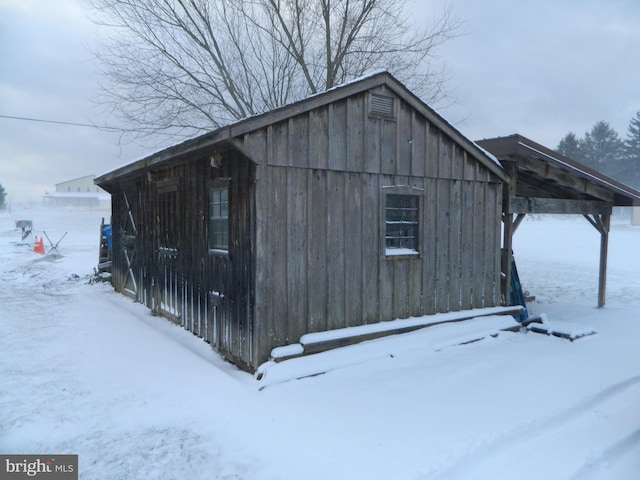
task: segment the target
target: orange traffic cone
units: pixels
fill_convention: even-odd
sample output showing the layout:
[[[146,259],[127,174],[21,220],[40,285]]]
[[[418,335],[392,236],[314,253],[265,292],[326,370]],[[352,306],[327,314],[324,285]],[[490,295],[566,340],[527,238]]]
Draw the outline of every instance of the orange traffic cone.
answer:
[[[38,242],[37,238],[36,236],[36,241],[34,244],[34,252],[37,253],[44,255],[45,254],[45,250],[44,246],[43,239],[41,236]]]

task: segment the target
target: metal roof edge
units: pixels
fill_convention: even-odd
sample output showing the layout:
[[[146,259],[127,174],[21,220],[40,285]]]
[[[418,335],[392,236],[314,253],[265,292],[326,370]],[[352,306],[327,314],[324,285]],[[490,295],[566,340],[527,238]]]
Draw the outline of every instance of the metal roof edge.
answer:
[[[573,170],[577,171],[582,174],[609,188],[618,192],[618,194],[624,195],[635,201],[640,202],[640,191],[601,172],[579,162],[569,158],[549,148],[535,142],[521,135],[518,135],[518,145],[522,146],[529,149]]]

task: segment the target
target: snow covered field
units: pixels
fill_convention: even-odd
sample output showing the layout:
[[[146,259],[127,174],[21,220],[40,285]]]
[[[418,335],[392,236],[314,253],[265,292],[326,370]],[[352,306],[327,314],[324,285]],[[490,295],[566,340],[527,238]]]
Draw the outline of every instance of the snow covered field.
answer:
[[[443,347],[434,328],[323,353],[311,361],[340,367],[325,374],[266,386],[221,360],[208,345],[123,296],[114,293],[108,284],[88,284],[88,279],[98,261],[98,229],[103,212],[70,212],[55,210],[16,211],[0,214],[0,453],[78,453],[81,480],[194,479],[527,479],[640,479],[640,228],[614,221],[611,235],[607,308],[596,310],[599,233],[581,217],[527,219],[516,232],[514,249],[523,286],[538,298],[529,306],[534,313],[545,313],[550,321],[594,328],[599,333],[573,342],[537,334],[506,333],[468,345]],[[45,229],[54,242],[68,231],[58,250],[66,257],[54,263],[43,261],[27,247],[15,244],[20,238],[13,221],[23,218],[33,220],[35,229]],[[461,324],[447,334],[464,336],[466,326]]]

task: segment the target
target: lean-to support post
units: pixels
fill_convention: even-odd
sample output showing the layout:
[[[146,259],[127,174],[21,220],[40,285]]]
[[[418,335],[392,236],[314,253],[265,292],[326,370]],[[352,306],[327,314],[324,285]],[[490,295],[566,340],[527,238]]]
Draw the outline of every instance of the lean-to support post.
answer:
[[[598,296],[598,308],[603,308],[606,303],[606,291],[608,248],[608,243],[610,227],[611,206],[606,213],[590,216],[585,214],[584,217],[601,233],[600,252],[599,277]]]
[[[519,213],[513,222],[513,228],[512,235],[516,232],[518,228],[526,216],[527,215],[523,213]]]
[[[517,227],[522,219],[517,220],[514,227],[514,219],[511,210],[510,199],[515,196],[517,176],[517,168],[514,162],[503,162],[503,165],[510,179],[509,184],[503,188],[503,213],[502,217],[503,223],[503,246],[501,260],[502,284],[501,286],[502,300],[503,305],[510,305],[510,300],[509,289],[511,284],[512,268],[512,260],[513,254],[512,250],[513,244],[513,235]]]
[[[503,298],[502,303],[506,306],[510,305],[510,291],[512,272],[513,248],[513,236],[526,215],[527,214],[518,214],[514,219],[514,215],[510,213],[503,213],[504,234],[503,243],[502,257],[501,272],[503,273],[501,286]]]
[[[513,222],[513,217],[511,213],[504,213],[502,218],[503,220],[503,242],[501,271],[502,273],[502,283],[501,287],[502,293],[502,301],[503,305],[508,306],[510,303],[509,287],[511,283],[512,258]]]
[[[598,305],[598,309],[604,307],[606,300],[606,282],[607,270],[608,248],[608,242],[610,227],[610,219],[611,215],[609,211],[608,213],[599,216],[602,227],[601,236],[600,262],[599,275]]]

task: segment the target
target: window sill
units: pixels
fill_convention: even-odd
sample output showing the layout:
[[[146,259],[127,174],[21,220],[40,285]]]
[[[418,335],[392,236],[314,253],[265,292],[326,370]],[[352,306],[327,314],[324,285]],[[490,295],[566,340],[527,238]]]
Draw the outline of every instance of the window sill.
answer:
[[[218,249],[209,249],[208,252],[209,255],[216,256],[228,256],[229,253],[228,250]]]
[[[387,259],[394,259],[415,258],[420,258],[420,252],[413,249],[399,248],[387,248],[385,252]]]

